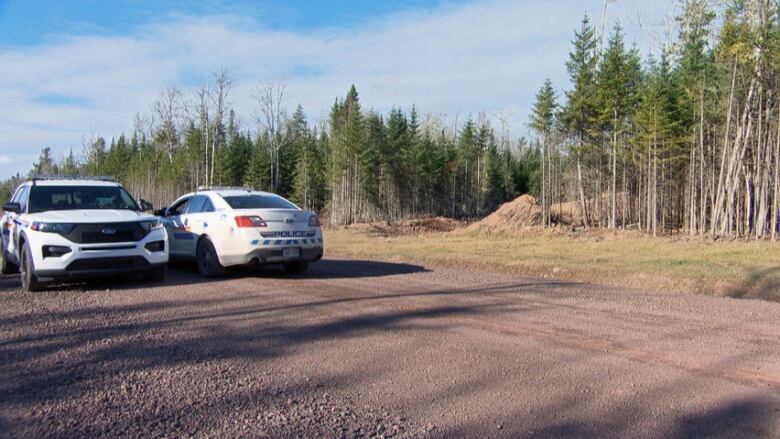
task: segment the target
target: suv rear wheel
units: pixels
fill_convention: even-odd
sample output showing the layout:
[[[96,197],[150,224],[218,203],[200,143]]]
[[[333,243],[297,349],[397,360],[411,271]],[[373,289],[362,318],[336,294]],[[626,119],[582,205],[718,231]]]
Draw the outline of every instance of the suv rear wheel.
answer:
[[[205,277],[217,277],[223,275],[225,271],[225,269],[220,262],[215,248],[212,242],[207,238],[202,238],[197,246],[196,253],[196,261],[199,273]]]
[[[43,290],[43,285],[37,278],[34,273],[34,267],[31,252],[29,245],[25,242],[22,247],[21,252],[21,263],[20,270],[22,286],[22,290],[26,292],[33,292]]]

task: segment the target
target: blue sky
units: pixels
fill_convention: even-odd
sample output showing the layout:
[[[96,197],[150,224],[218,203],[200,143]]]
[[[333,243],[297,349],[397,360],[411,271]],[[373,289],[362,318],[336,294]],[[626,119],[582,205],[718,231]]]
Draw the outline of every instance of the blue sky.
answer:
[[[150,114],[154,100],[166,86],[177,85],[187,94],[217,70],[226,69],[233,80],[230,100],[245,128],[255,128],[252,91],[260,79],[287,78],[289,91],[288,108],[301,102],[313,124],[324,117],[334,98],[344,94],[352,82],[358,87],[364,107],[384,112],[396,105],[408,109],[414,102],[422,112],[438,115],[446,124],[481,115],[495,122],[501,114],[513,136],[526,134],[527,114],[536,91],[548,75],[561,92],[567,87],[565,60],[573,33],[586,12],[598,23],[602,0],[360,1],[116,0],[46,1],[0,0],[0,137],[0,178],[28,170],[42,147],[49,146],[60,156],[71,150],[81,154],[84,144],[99,134],[108,138],[133,129],[134,114]],[[618,20],[645,54],[666,40],[672,1],[617,0],[608,11],[608,29]]]

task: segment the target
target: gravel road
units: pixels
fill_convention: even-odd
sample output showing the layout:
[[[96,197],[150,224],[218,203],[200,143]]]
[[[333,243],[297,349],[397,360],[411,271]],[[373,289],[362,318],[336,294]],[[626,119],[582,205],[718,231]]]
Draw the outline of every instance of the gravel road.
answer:
[[[239,272],[220,280],[203,282],[190,267],[173,268],[162,285],[122,281],[62,287],[35,294],[20,293],[17,277],[0,277],[0,437],[521,437],[780,437],[780,303],[660,293],[621,289],[393,263],[328,259],[314,265],[304,277],[290,278],[273,268]]]

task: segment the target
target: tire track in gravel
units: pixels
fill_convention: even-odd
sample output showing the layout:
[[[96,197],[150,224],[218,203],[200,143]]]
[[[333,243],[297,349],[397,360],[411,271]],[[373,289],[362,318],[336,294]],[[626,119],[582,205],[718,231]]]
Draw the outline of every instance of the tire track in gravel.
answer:
[[[672,325],[686,326],[689,331],[694,327],[701,332],[727,334],[738,327],[740,337],[753,336],[752,344],[759,346],[778,348],[778,336],[745,329],[740,323],[718,324],[699,318],[683,319],[657,313],[645,313],[632,310],[617,311],[563,303],[557,301],[534,299],[524,296],[514,299],[507,294],[517,293],[519,289],[537,288],[557,290],[559,283],[533,279],[522,279],[520,283],[502,283],[491,285],[460,287],[444,282],[421,279],[417,276],[389,276],[379,281],[367,278],[328,280],[307,280],[288,292],[326,299],[321,305],[332,305],[338,303],[358,303],[370,299],[373,303],[384,304],[398,311],[409,311],[440,306],[443,299],[482,303],[486,298],[505,299],[504,305],[513,304],[534,305],[543,312],[545,308],[563,308],[589,314],[592,321],[608,319],[638,325],[662,328]],[[543,324],[530,325],[518,322],[466,316],[458,316],[451,319],[464,326],[501,335],[530,338],[563,347],[613,355],[654,366],[666,367],[747,385],[769,387],[780,391],[780,367],[759,371],[754,367],[713,367],[707,364],[717,361],[717,356],[709,362],[683,351],[663,352],[641,349],[611,337],[593,336],[584,331],[555,326],[554,322],[548,321]],[[402,305],[395,304],[400,300],[413,301]],[[575,287],[584,285],[566,284]]]

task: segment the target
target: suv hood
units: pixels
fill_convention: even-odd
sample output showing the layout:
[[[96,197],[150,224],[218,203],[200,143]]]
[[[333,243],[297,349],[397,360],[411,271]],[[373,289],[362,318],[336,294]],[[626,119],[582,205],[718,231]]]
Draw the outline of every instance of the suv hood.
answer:
[[[27,219],[33,221],[67,223],[109,223],[139,221],[156,219],[158,218],[147,213],[128,210],[114,210],[101,209],[97,210],[73,210],[51,211],[30,214]]]

